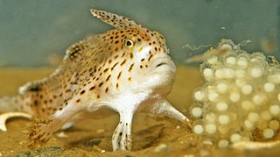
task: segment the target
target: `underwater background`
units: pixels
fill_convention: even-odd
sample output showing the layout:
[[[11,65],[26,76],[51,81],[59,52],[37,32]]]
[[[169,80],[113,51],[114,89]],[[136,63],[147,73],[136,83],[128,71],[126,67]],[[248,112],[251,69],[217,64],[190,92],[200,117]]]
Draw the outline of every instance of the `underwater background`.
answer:
[[[160,31],[165,37],[173,58],[177,61],[183,63],[185,59],[196,54],[204,52],[207,47],[216,45],[223,38],[231,38],[236,44],[248,40],[252,41],[243,48],[249,51],[260,51],[264,52],[268,55],[274,55],[280,58],[279,48],[280,42],[280,0],[249,0],[245,1],[241,0],[232,1],[222,0],[177,0],[173,1],[167,0],[119,0],[115,1],[111,0],[62,0],[56,1],[34,0],[0,0],[0,66],[12,66],[31,67],[46,66],[50,65],[50,57],[58,55],[63,56],[67,47],[89,35],[102,33],[112,28],[111,27],[92,16],[88,10],[92,8],[105,10],[119,14],[132,19],[152,30]]]
[[[60,62],[67,48],[74,43],[91,35],[103,33],[113,28],[109,25],[92,16],[89,10],[93,8],[112,12],[132,19],[150,29],[160,32],[165,37],[172,56],[177,63],[176,80],[168,97],[171,104],[194,122],[193,130],[182,123],[170,118],[150,115],[145,113],[135,114],[133,125],[133,152],[112,151],[111,137],[115,128],[119,121],[119,115],[108,109],[99,110],[93,114],[83,113],[72,129],[56,133],[47,145],[34,151],[29,149],[24,142],[28,139],[26,132],[31,122],[20,118],[15,118],[7,123],[8,132],[0,132],[0,156],[98,156],[102,157],[129,156],[165,157],[173,155],[186,157],[199,156],[280,156],[279,110],[280,98],[279,64],[266,64],[266,61],[256,65],[257,69],[252,74],[254,64],[244,72],[248,85],[241,84],[240,97],[239,101],[248,100],[257,92],[261,91],[269,96],[268,103],[262,106],[266,109],[263,113],[270,113],[272,108],[274,119],[261,122],[263,130],[268,130],[272,128],[277,131],[268,132],[269,138],[261,136],[265,131],[253,130],[252,134],[244,131],[243,123],[247,126],[245,113],[233,103],[208,103],[210,92],[204,92],[208,99],[199,100],[196,94],[211,86],[220,90],[220,100],[228,100],[230,97],[223,93],[224,87],[233,86],[233,78],[224,78],[211,82],[206,79],[216,77],[211,69],[222,72],[220,76],[225,77],[228,70],[239,70],[237,66],[233,66],[227,62],[226,56],[216,56],[220,66],[209,66],[210,57],[199,69],[196,63],[187,64],[186,59],[205,52],[211,46],[216,47],[221,39],[232,39],[235,44],[240,44],[243,55],[251,59],[260,56],[258,52],[249,56],[245,51],[251,53],[256,51],[263,52],[267,55],[274,55],[280,61],[280,0],[237,0],[233,1],[225,0],[106,0],[59,0],[55,1],[37,0],[0,0],[0,96],[15,95],[19,87],[29,81],[40,79],[51,74]],[[241,147],[236,149],[220,149],[236,141],[236,134],[251,138],[256,141],[277,142],[275,146],[262,149],[247,149]],[[233,111],[240,117],[236,121],[232,120],[232,114],[226,124],[233,128],[229,133],[231,139],[220,136],[213,125],[208,125],[209,116],[203,114],[214,110],[217,117],[225,117],[216,124],[217,128],[227,120],[224,115],[228,111]],[[267,83],[267,76],[275,76],[277,83],[267,90],[273,90],[272,94],[266,91],[262,91]],[[217,106],[223,107],[230,106],[224,113],[213,109]],[[235,62],[240,59],[240,53],[237,55],[230,55]],[[263,108],[254,108],[261,117]],[[208,123],[203,123],[203,127],[196,129],[200,125],[202,121]],[[275,111],[275,100],[279,106]],[[208,136],[210,130],[215,133]],[[261,55],[262,61],[267,59]],[[259,65],[267,65],[259,69]],[[229,68],[225,72],[223,68]],[[218,144],[219,148],[213,145]],[[212,91],[212,96],[216,94]],[[204,132],[201,128],[206,128]]]

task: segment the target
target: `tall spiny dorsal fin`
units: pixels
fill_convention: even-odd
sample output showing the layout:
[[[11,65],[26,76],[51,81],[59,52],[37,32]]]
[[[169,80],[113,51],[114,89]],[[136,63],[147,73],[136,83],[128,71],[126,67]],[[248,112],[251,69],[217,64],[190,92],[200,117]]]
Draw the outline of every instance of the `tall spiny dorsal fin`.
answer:
[[[126,18],[122,16],[108,12],[100,10],[93,9],[89,10],[91,11],[92,15],[109,24],[116,28],[121,28],[125,29],[131,27],[142,27],[134,21],[128,18]]]

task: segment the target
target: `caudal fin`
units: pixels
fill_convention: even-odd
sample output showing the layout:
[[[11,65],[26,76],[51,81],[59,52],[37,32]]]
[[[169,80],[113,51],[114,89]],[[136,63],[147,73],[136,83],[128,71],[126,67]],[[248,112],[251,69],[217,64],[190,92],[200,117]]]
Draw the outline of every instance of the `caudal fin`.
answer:
[[[6,112],[17,111],[19,110],[19,106],[20,106],[18,103],[18,97],[14,96],[3,96],[5,97],[0,97],[0,112]]]

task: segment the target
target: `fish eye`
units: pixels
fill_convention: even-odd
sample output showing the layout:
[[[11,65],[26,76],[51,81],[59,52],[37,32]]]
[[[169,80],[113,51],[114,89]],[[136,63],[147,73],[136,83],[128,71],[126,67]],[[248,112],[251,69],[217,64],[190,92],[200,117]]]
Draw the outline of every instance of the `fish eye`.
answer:
[[[131,40],[126,40],[125,44],[126,44],[127,47],[132,47],[133,45],[133,41]]]

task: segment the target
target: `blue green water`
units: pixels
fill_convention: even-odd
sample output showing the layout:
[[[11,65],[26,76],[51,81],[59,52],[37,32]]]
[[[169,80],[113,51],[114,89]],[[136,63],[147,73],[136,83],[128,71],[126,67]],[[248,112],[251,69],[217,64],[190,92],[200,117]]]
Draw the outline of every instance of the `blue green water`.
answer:
[[[246,50],[271,51],[271,54],[280,56],[279,46],[280,18],[280,0],[238,0],[234,1],[222,0],[135,0],[61,0],[54,1],[38,0],[0,0],[0,65],[11,66],[44,66],[48,65],[47,57],[51,54],[58,54],[63,55],[67,47],[73,43],[89,35],[101,33],[111,29],[111,27],[91,16],[88,9],[94,8],[106,10],[112,12],[131,18],[149,28],[160,32],[165,36],[173,58],[180,62],[192,55],[203,52],[206,49],[192,50],[183,47],[187,44],[192,46],[207,45],[217,45],[218,41],[223,38],[229,38],[238,43],[244,40],[249,40],[253,41],[242,49]],[[263,41],[268,41],[275,44],[270,50],[264,49],[262,45]]]

